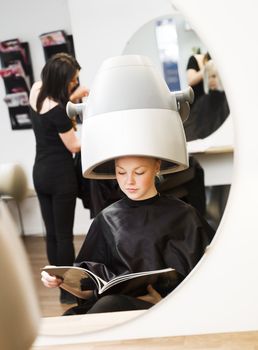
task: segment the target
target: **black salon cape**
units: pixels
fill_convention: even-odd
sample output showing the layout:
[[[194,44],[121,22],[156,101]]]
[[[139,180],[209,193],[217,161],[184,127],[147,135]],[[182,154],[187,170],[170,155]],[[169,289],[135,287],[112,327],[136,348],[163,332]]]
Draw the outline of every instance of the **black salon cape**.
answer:
[[[226,96],[224,91],[213,90],[206,94],[201,96],[192,108],[190,114],[188,118],[184,124],[184,128],[187,141],[190,141],[198,139],[202,139],[210,135],[218,129],[224,122],[228,116],[230,112],[229,107]]]
[[[174,268],[181,276],[181,280],[190,272],[202,256],[214,235],[213,230],[192,206],[170,195],[158,195],[150,199],[139,201],[133,201],[126,197],[104,209],[94,220],[78,255],[75,265],[90,269],[106,281],[115,276],[128,273],[160,269],[168,267]]]

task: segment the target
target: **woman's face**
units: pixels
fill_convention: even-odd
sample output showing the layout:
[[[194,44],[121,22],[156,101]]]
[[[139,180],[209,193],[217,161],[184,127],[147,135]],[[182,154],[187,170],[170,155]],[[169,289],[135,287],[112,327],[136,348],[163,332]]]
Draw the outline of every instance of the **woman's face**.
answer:
[[[156,159],[152,158],[144,157],[128,156],[126,157],[122,157],[117,159],[115,163],[116,177],[120,188],[126,196],[133,200],[142,200],[150,198],[156,195],[157,191],[155,185],[155,176],[160,168],[160,161]]]
[[[219,87],[219,80],[218,75],[216,71],[211,71],[210,73],[209,71],[208,80],[208,85],[210,90],[217,90]]]
[[[71,94],[73,90],[78,84],[79,71],[77,70],[76,74],[73,77],[69,84],[68,89],[68,93]]]

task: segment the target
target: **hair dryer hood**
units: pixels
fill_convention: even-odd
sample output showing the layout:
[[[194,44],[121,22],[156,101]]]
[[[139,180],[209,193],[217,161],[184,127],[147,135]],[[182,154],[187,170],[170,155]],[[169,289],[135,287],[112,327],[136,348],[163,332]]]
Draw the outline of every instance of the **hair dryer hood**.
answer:
[[[109,58],[103,63],[98,72],[87,100],[86,108],[84,112],[82,132],[82,169],[84,177],[106,179],[115,177],[114,158],[131,155],[155,157],[162,160],[161,169],[161,174],[179,171],[188,167],[188,159],[185,136],[181,118],[178,112],[176,97],[169,90],[163,78],[147,57],[135,55],[127,55]]]

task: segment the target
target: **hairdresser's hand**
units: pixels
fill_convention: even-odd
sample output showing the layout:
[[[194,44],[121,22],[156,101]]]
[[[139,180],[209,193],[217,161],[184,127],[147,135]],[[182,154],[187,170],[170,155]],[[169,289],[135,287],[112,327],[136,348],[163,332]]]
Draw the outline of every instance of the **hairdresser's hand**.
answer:
[[[147,288],[148,294],[136,298],[147,302],[148,302],[152,304],[157,304],[162,298],[160,294],[150,285],[148,285]]]
[[[45,271],[42,271],[41,274],[41,280],[45,287],[51,288],[55,288],[60,286],[63,281],[62,280],[62,279],[56,277],[49,274]]]
[[[69,98],[71,102],[75,103],[79,101],[78,100],[82,99],[83,97],[87,97],[89,94],[89,89],[86,89],[88,88],[82,86],[78,86],[72,93]]]

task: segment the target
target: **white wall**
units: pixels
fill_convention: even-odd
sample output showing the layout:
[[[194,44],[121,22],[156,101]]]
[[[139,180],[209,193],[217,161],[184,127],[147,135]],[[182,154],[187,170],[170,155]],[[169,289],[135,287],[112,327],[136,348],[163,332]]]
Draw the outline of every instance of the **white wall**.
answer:
[[[76,56],[83,68],[80,75],[81,82],[91,86],[93,80],[98,69],[103,61],[109,57],[122,54],[125,47],[126,43],[137,30],[144,24],[157,17],[172,13],[172,7],[169,1],[163,0],[157,2],[157,0],[120,0],[122,1],[110,0],[106,1],[100,0],[69,0],[69,5],[72,29],[74,36],[74,40]]]
[[[29,43],[35,81],[39,79],[41,70],[45,62],[43,50],[39,37],[39,35],[45,32],[62,29],[68,34],[72,34],[71,29],[69,9],[66,0],[43,0],[45,1],[31,0],[22,1],[16,0],[0,1],[0,12],[1,16],[0,27],[0,41],[16,38]],[[0,77],[0,114],[1,118],[0,137],[0,163],[11,162],[19,162],[24,168],[28,177],[30,187],[32,187],[32,169],[35,153],[35,142],[32,130],[12,130],[9,117],[8,109],[3,99],[5,95],[4,83]],[[30,198],[23,203],[21,208],[24,220],[25,231],[27,234],[42,233],[42,224],[39,209],[36,199]],[[83,209],[80,200],[77,204],[74,233],[85,233],[89,225],[89,212]],[[12,212],[15,218],[17,218],[17,214],[15,206],[11,205]]]

